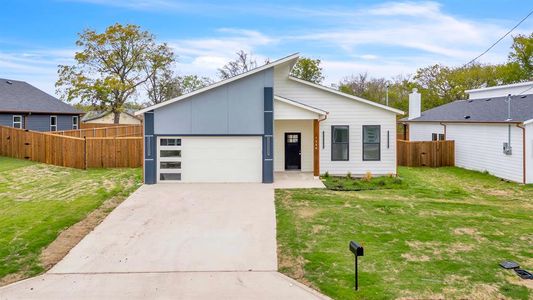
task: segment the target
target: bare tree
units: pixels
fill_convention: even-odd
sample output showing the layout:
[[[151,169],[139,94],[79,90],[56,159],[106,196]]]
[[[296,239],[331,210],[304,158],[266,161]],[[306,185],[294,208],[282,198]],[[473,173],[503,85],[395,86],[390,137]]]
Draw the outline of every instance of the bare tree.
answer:
[[[221,68],[218,69],[219,75],[221,79],[227,79],[232,77],[246,72],[258,67],[258,64],[255,58],[253,58],[251,54],[246,53],[244,50],[239,50],[241,51],[236,52],[237,58],[234,60],[229,62]],[[268,58],[265,62],[265,65],[269,63]]]

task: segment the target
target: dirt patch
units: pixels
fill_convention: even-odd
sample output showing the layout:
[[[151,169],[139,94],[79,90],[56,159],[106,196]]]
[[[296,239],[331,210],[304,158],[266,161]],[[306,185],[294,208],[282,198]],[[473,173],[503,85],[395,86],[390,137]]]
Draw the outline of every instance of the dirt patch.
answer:
[[[325,227],[324,225],[313,225],[312,228],[312,233],[316,234],[322,231]]]
[[[499,289],[498,286],[494,285],[484,284],[479,284],[474,287],[472,293],[464,299],[476,299],[480,300],[497,299],[508,299],[508,298],[499,293]]]
[[[430,260],[430,257],[426,255],[415,255],[407,253],[405,253],[401,255],[406,261],[413,262],[425,262]]]
[[[105,201],[101,206],[90,213],[84,219],[61,232],[55,240],[46,248],[42,251],[39,260],[46,272],[50,269],[68,254],[69,251],[75,246],[89,233],[98,225],[103,221],[108,214],[125,199],[122,197],[115,197]],[[25,271],[21,271],[16,273],[10,274],[0,279],[0,287],[29,277]]]
[[[489,190],[484,192],[486,193],[486,194],[494,196],[508,196],[516,194],[514,190]]]
[[[297,215],[302,218],[311,218],[315,216],[317,214],[323,211],[323,209],[308,207],[301,207],[303,208],[298,208],[296,212],[297,212]]]
[[[533,290],[533,280],[530,280],[522,279],[515,274],[512,275],[514,276],[506,276],[506,280],[510,283],[516,285],[520,285],[528,288]]]
[[[278,269],[282,270],[282,269],[286,270],[285,274],[303,284],[316,290],[319,289],[315,286],[308,280],[304,277],[305,275],[304,267],[305,261],[303,257],[299,256],[295,258],[295,257],[289,255],[285,255],[281,253],[278,246]]]
[[[486,240],[486,238],[482,237],[480,233],[477,229],[473,228],[457,228],[453,230],[453,234],[458,235],[468,235],[473,237],[477,240],[475,241],[481,242]]]

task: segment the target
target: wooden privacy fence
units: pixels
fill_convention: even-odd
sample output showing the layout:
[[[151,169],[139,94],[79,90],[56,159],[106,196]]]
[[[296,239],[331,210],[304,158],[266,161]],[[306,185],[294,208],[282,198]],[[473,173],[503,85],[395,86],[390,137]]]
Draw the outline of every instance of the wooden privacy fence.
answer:
[[[41,132],[30,131],[8,127],[0,126],[0,155],[61,166],[81,169],[92,168],[141,167],[143,162],[142,158],[143,152],[143,141],[142,137],[107,137],[85,138],[74,137]]]
[[[111,124],[101,123],[88,123],[80,122],[80,129],[90,129],[94,128],[111,127],[130,126],[140,126],[142,125],[129,124],[131,125],[119,124],[115,124],[109,123]]]
[[[413,141],[397,140],[397,165],[415,167],[426,166],[430,167],[455,166],[455,145],[453,140],[435,141]]]
[[[71,130],[51,132],[50,133],[64,136],[68,136],[81,138],[86,137],[142,137],[142,125],[122,125],[124,126],[100,127],[90,128],[75,130]]]

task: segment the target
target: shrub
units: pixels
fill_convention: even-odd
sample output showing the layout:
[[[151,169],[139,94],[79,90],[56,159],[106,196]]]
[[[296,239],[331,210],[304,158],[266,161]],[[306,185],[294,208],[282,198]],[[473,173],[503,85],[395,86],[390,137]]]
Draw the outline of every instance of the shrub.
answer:
[[[371,172],[369,171],[367,171],[363,177],[362,180],[367,181],[367,182],[371,181],[373,177]]]
[[[346,179],[351,179],[352,177],[352,176],[351,172],[348,172],[346,176],[348,178]]]
[[[326,171],[324,175],[325,178],[329,178],[330,176],[328,171]]]

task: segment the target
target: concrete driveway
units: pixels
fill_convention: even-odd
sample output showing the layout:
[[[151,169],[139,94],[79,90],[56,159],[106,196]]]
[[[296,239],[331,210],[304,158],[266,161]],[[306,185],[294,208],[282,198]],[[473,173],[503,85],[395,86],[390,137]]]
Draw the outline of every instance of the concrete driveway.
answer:
[[[44,275],[0,288],[0,299],[23,298],[66,298],[89,299],[98,298],[129,299],[160,298],[205,299],[210,298],[253,299],[319,299],[325,297],[277,272],[274,190],[272,185],[260,184],[160,184],[143,186],[118,207],[92,232],[88,235],[59,263]]]

